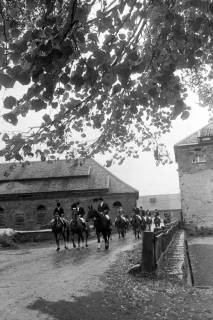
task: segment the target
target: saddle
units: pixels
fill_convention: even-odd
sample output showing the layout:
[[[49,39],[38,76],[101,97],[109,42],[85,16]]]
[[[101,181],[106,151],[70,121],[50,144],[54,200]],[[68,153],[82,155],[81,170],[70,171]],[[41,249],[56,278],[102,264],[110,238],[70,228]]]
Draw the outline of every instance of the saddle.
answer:
[[[87,225],[86,222],[83,217],[78,216],[77,219],[72,218],[70,222],[70,224],[73,223],[73,224],[77,224],[78,220],[80,221],[85,228],[86,229],[87,229]]]

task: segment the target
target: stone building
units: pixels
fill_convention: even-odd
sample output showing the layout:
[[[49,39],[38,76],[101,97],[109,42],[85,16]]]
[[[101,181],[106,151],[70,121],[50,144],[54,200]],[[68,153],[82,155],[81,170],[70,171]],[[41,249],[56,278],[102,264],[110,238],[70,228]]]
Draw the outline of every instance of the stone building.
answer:
[[[118,200],[122,203],[125,210],[130,213],[135,205],[138,198],[138,191],[122,181],[92,159],[88,159],[84,161],[73,161],[59,160],[51,162],[32,162],[28,165],[24,165],[19,163],[8,163],[0,164],[0,227],[9,227],[18,230],[33,230],[46,228],[53,216],[53,211],[56,206],[56,201],[59,201],[64,209],[66,218],[71,218],[71,204],[79,200],[86,211],[94,198],[101,197],[108,203],[111,209],[110,214],[113,218],[115,211],[112,206],[114,202]]]
[[[140,196],[137,202],[138,207],[142,206],[143,209],[146,210],[154,211],[156,208],[159,212],[161,217],[163,218],[165,214],[171,218],[171,221],[181,221],[182,216],[181,215],[181,203],[180,194],[178,193],[176,194],[168,194],[148,195]]]
[[[178,143],[174,146],[176,161],[178,163],[179,181],[181,193],[181,203],[185,227],[196,232],[213,232],[213,122],[210,122],[209,124]]]

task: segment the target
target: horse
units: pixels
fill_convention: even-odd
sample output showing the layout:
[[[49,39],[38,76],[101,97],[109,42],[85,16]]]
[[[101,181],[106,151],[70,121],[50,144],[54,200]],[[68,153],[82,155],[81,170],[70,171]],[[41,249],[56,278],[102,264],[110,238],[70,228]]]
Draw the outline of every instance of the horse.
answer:
[[[57,247],[57,249],[55,250],[59,251],[60,249],[60,238],[62,235],[64,242],[64,248],[67,249],[68,249],[67,243],[69,240],[69,225],[68,221],[64,219],[62,220],[60,216],[57,213],[51,222],[51,227],[53,234],[54,234]]]
[[[135,236],[135,240],[137,238],[139,239],[143,229],[143,223],[142,218],[137,215],[133,215],[131,220],[131,224],[133,228],[133,232]]]
[[[160,226],[161,220],[159,216],[155,216],[154,221],[154,223],[156,228],[160,228]]]
[[[122,235],[122,238],[124,238],[127,231],[127,228],[128,226],[126,218],[124,218],[121,216],[117,216],[115,220],[115,226],[117,230],[119,236],[119,240],[120,239]]]
[[[171,218],[169,216],[165,215],[164,216],[164,220],[163,221],[164,225],[170,224],[171,222]]]
[[[80,244],[82,241],[82,246],[84,242],[84,234],[85,236],[85,247],[88,247],[88,244],[89,228],[88,224],[83,222],[80,217],[79,217],[77,212],[74,212],[72,218],[70,222],[70,227],[71,237],[73,245],[73,248],[76,248],[75,239],[75,234],[77,234],[78,238],[78,247],[80,250]]]
[[[98,244],[98,249],[100,249],[100,240],[101,234],[102,234],[105,244],[105,249],[107,250],[109,247],[109,241],[111,234],[111,224],[110,220],[106,217],[104,213],[100,212],[93,208],[92,204],[91,206],[87,207],[89,208],[88,214],[87,215],[88,219],[95,219],[94,222],[94,227],[95,227]]]

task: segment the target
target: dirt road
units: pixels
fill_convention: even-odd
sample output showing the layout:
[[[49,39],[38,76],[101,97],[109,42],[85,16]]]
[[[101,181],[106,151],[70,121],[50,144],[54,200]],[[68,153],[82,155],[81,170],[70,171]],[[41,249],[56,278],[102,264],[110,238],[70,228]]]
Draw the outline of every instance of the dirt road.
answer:
[[[110,244],[110,250],[105,252],[103,244],[101,250],[97,251],[96,240],[91,240],[88,248],[78,250],[74,249],[65,250],[63,249],[59,252],[55,251],[55,244],[44,244],[31,248],[29,245],[17,250],[0,251],[0,318],[3,320],[32,320],[36,319],[45,320],[51,320],[55,319],[54,312],[50,315],[38,308],[32,307],[42,301],[48,301],[52,305],[61,301],[72,301],[78,297],[85,296],[95,292],[103,292],[105,286],[100,277],[109,267],[113,263],[120,252],[133,249],[138,243],[133,237],[130,232],[125,240],[118,240],[115,234]]]

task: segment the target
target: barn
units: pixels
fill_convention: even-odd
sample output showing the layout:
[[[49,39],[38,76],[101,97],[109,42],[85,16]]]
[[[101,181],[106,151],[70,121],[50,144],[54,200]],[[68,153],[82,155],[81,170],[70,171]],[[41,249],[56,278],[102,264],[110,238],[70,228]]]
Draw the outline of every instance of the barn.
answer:
[[[71,204],[79,200],[86,211],[94,198],[103,197],[110,207],[110,214],[113,219],[116,214],[112,204],[116,201],[120,201],[123,205],[125,212],[130,213],[135,205],[139,195],[137,190],[121,180],[93,159],[88,159],[84,160],[60,160],[43,162],[37,161],[26,163],[4,163],[0,164],[0,228],[13,228],[17,230],[38,230],[45,229],[49,224],[58,200],[64,209],[65,215],[68,219],[71,217]]]

